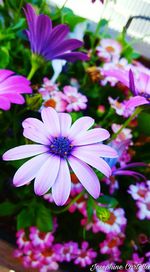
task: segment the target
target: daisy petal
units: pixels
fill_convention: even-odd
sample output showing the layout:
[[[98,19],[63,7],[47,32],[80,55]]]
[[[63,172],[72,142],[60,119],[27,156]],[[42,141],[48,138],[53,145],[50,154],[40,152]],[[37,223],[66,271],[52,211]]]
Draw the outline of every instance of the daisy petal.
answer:
[[[49,133],[43,123],[39,120],[35,118],[28,118],[23,121],[22,125],[24,129],[23,133],[24,137],[25,137],[35,142],[47,145],[49,145],[50,140],[50,136]]]
[[[100,184],[98,179],[96,175],[92,169],[85,163],[80,160],[79,159],[72,156],[70,156],[68,160],[71,167],[74,172],[79,180],[89,193],[90,194],[95,198],[98,198],[100,193]]]
[[[58,206],[61,206],[65,204],[69,196],[71,188],[71,181],[69,169],[68,165],[66,161],[67,160],[61,159],[60,164],[59,172],[56,180],[53,186],[52,187],[52,195],[55,202]]]
[[[29,160],[20,167],[16,173],[13,179],[13,184],[18,187],[19,187],[26,184],[32,180],[34,179],[43,163],[49,158],[49,154],[45,153],[37,156]]]
[[[49,149],[48,147],[41,145],[31,144],[29,145],[24,145],[17,147],[11,149],[4,153],[3,158],[3,160],[15,160],[22,159],[30,157],[43,153],[47,152]]]
[[[55,181],[58,174],[60,162],[60,157],[52,156],[49,157],[49,158],[40,169],[36,177],[34,185],[34,190],[37,195],[42,195],[46,193],[53,185]]]
[[[9,110],[11,106],[11,104],[9,100],[5,97],[2,97],[1,95],[0,100],[0,109],[5,110]]]
[[[64,136],[64,137],[68,135],[68,132],[71,126],[71,124],[72,120],[70,115],[66,113],[58,113],[60,123],[60,127],[61,135]]]
[[[73,145],[78,145],[76,146],[85,145],[92,144],[101,142],[109,138],[110,136],[109,132],[107,130],[100,128],[95,128],[88,131],[87,131],[83,133],[80,135],[76,135],[76,138],[77,139],[73,140]]]
[[[0,69],[0,82],[4,81],[5,79],[14,74],[14,72],[10,70]]]
[[[97,156],[107,158],[107,157],[110,158],[114,158],[118,157],[118,155],[116,151],[112,147],[102,144],[92,144],[90,145],[82,146],[78,147],[80,150],[81,151],[89,152],[93,153]]]
[[[125,105],[127,109],[128,109],[140,106],[145,104],[149,104],[148,100],[144,97],[140,96],[134,96],[136,97],[131,97],[126,103],[126,105]]]
[[[77,135],[79,135],[83,133],[91,127],[94,123],[94,119],[90,117],[82,117],[80,118],[76,121],[75,121],[70,130],[69,135],[70,138],[75,137]]]
[[[86,151],[82,149],[81,151],[80,148],[75,149],[72,153],[73,155],[74,156],[78,158],[78,159],[82,160],[93,167],[97,169],[101,172],[107,177],[109,177],[111,174],[111,169],[107,163],[101,158],[100,158],[94,154],[94,151],[93,153],[91,152]]]
[[[48,132],[49,132],[51,136],[58,136],[60,132],[60,125],[58,116],[57,112],[52,108],[51,107],[47,108],[44,108],[41,113],[42,119],[46,127]]]

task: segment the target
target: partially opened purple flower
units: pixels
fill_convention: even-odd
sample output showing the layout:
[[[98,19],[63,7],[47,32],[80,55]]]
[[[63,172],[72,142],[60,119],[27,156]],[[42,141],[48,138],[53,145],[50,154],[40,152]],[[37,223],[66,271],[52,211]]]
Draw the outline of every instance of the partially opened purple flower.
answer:
[[[79,52],[70,52],[82,46],[83,44],[82,42],[76,39],[67,39],[67,36],[69,32],[69,29],[67,25],[61,24],[53,28],[52,27],[52,22],[50,18],[46,15],[42,14],[38,15],[35,12],[33,8],[30,4],[26,4],[26,8],[24,10],[26,17],[29,29],[30,30],[26,30],[26,33],[28,38],[30,42],[31,49],[33,53],[42,56],[45,60],[62,59],[69,61],[83,60],[84,61],[88,59],[87,55],[83,53]]]
[[[94,120],[90,117],[80,117],[71,127],[71,118],[69,114],[65,113],[58,113],[52,108],[47,108],[42,110],[41,115],[43,122],[34,118],[27,118],[23,123],[24,132],[23,133],[26,138],[38,143],[39,144],[32,144],[16,147],[6,152],[3,156],[3,160],[16,160],[35,156],[34,157],[22,165],[16,173],[13,180],[14,186],[21,186],[26,184],[35,178],[34,187],[35,193],[38,195],[44,195],[51,187],[53,198],[57,205],[63,205],[67,200],[70,194],[71,184],[70,173],[68,164],[75,173],[77,177],[89,193],[96,199],[100,193],[100,183],[95,173],[88,164],[97,169],[108,177],[111,175],[111,169],[105,161],[101,157],[107,157],[112,158],[117,157],[116,151],[112,148],[101,143],[99,143],[110,137],[107,130],[100,128],[96,128],[88,130],[94,123]]]
[[[129,71],[124,71],[120,69],[116,69],[114,70],[103,71],[104,75],[113,77],[115,78],[126,86],[130,89],[134,97],[132,97],[128,100],[126,104],[126,108],[132,108],[143,105],[148,104],[150,104],[150,75],[142,72],[141,71],[137,77],[135,77],[131,69]]]
[[[32,93],[32,90],[30,86],[30,81],[28,80],[23,76],[18,75],[14,75],[14,72],[9,70],[1,69],[0,70],[0,109],[5,110],[9,110],[11,106],[11,103],[18,104],[22,104],[26,101],[25,100],[22,95],[24,93]]]

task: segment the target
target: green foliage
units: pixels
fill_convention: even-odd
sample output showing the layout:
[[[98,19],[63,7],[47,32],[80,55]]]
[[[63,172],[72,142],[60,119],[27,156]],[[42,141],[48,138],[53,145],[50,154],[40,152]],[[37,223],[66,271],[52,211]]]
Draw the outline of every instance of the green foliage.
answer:
[[[33,200],[30,204],[26,202],[25,203],[20,213],[18,214],[17,219],[17,229],[27,228],[30,226],[37,226],[39,230],[43,232],[47,232],[52,231],[53,227],[52,217],[51,212],[49,207],[44,206],[42,202],[38,202],[38,199],[33,199]]]
[[[0,68],[4,68],[8,66],[7,65],[9,64],[9,52],[7,48],[7,47],[2,46],[0,49]]]
[[[107,207],[112,208],[116,208],[118,204],[118,201],[113,197],[105,195],[101,196],[97,199],[97,202],[103,204],[107,205]]]
[[[89,196],[87,203],[87,210],[88,220],[90,223],[91,219],[92,219],[94,206],[93,207],[94,201],[93,203],[93,198]]]
[[[53,227],[52,215],[50,209],[44,206],[45,205],[39,205],[41,206],[37,207],[36,212],[36,225],[39,229],[40,230],[44,232],[48,232],[52,231]]]
[[[7,200],[2,203],[0,203],[0,216],[8,216],[12,215],[17,211],[18,205],[16,204],[11,203],[11,202]]]
[[[82,23],[86,20],[85,19],[79,16],[75,15],[71,9],[64,7],[66,8],[63,8],[61,12],[63,14],[61,15],[63,18],[63,23],[68,24],[70,28],[71,31],[73,31],[76,25],[80,24],[78,23]]]
[[[17,216],[17,230],[22,229],[29,228],[27,227],[34,226],[35,220],[35,215],[33,207],[31,205],[30,209],[28,206],[28,208],[24,208]]]

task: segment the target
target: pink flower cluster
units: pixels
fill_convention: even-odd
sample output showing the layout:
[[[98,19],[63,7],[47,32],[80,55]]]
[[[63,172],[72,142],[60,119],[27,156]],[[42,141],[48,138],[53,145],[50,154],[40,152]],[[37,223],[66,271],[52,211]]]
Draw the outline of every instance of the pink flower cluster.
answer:
[[[59,263],[65,262],[69,262],[73,261],[77,265],[81,267],[85,267],[92,264],[97,255],[97,253],[91,248],[89,248],[88,242],[84,241],[81,243],[81,247],[79,247],[78,243],[71,241],[64,243],[54,243],[54,233],[50,232],[46,233],[39,231],[36,227],[32,226],[29,230],[29,234],[26,234],[24,230],[19,230],[16,235],[18,248],[14,252],[14,257],[19,258],[25,268],[36,268],[40,272],[45,272],[53,270],[58,270],[59,266]]]
[[[147,219],[150,220],[150,181],[148,180],[149,181],[138,183],[137,183],[134,185],[130,185],[128,191],[129,195],[130,193],[132,197],[136,202],[136,206],[138,207],[137,218],[141,220]]]
[[[51,107],[55,108],[57,112],[69,112],[83,110],[87,108],[87,97],[79,92],[77,86],[70,86],[72,85],[64,86],[64,87],[62,91],[59,90],[57,84],[52,83],[52,81],[47,78],[44,78],[42,87],[39,89],[39,93],[42,95],[43,101],[42,108],[47,107]]]

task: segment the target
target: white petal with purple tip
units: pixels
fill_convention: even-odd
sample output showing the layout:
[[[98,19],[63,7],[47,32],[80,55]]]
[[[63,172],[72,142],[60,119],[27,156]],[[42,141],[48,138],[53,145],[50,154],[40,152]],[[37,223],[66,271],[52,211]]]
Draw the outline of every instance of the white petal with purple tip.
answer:
[[[46,127],[48,132],[49,132],[51,136],[57,137],[60,133],[60,124],[58,116],[58,114],[54,109],[49,107],[50,108],[44,108],[41,113],[42,119]]]
[[[88,145],[76,147],[81,151],[90,152],[91,152],[92,155],[94,153],[96,156],[101,157],[115,158],[119,156],[118,155],[116,151],[112,147],[102,144],[92,144]]]
[[[59,172],[56,180],[53,186],[52,187],[52,195],[55,202],[58,206],[60,206],[64,205],[69,197],[71,188],[71,179],[68,165],[66,161],[67,160],[61,159],[60,164]]]
[[[98,198],[100,193],[100,184],[98,178],[94,172],[88,165],[77,158],[70,156],[68,159],[70,165],[75,174],[85,188],[94,198]]]
[[[47,161],[42,166],[37,174],[34,184],[34,190],[37,195],[42,195],[46,193],[53,185],[55,181],[58,174],[60,163],[60,157],[58,157],[51,155]]]
[[[72,126],[69,133],[69,137],[71,138],[76,136],[82,133],[83,133],[89,129],[94,123],[94,119],[90,117],[85,116],[87,117],[82,117],[75,121]]]
[[[109,138],[110,136],[109,132],[107,130],[100,128],[95,128],[93,129],[92,129],[83,133],[80,135],[76,135],[76,137],[72,144],[75,145],[79,146],[82,145],[87,145],[101,142]]]
[[[15,160],[22,159],[30,157],[41,154],[42,153],[44,153],[48,151],[49,149],[48,147],[41,145],[31,144],[29,145],[24,145],[17,147],[11,149],[4,153],[3,158],[3,160]]]
[[[45,153],[37,156],[29,160],[20,167],[16,173],[13,179],[13,184],[18,187],[26,184],[35,178],[39,170],[45,162],[49,157],[49,154]]]
[[[60,126],[61,136],[65,136],[64,137],[68,135],[68,132],[71,126],[71,124],[72,120],[70,115],[66,113],[58,113],[60,124]]]
[[[23,133],[24,137],[25,137],[35,142],[47,145],[49,145],[50,141],[50,137],[49,133],[43,123],[39,120],[35,118],[28,118],[23,121],[22,125],[24,129]]]
[[[109,177],[111,174],[111,169],[107,163],[101,158],[95,155],[94,153],[86,151],[85,149],[83,152],[83,149],[78,148],[76,149],[72,152],[72,155],[76,157],[81,160],[82,160],[93,167],[97,169],[101,172],[107,177]]]

